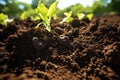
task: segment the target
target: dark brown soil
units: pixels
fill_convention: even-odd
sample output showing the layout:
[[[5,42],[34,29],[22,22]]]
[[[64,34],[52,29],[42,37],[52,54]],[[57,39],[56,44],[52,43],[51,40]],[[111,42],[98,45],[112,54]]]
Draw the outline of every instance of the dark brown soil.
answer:
[[[70,23],[65,23],[61,24],[60,25],[59,20],[53,20],[51,23],[52,31],[50,32],[44,30],[42,26],[38,29],[34,29],[34,26],[41,21],[38,21],[34,22],[29,18],[23,21],[17,19],[16,18],[14,22],[8,23],[7,27],[0,25],[0,80],[120,80],[120,16],[104,16],[100,17],[96,17],[91,21],[84,19],[81,21],[75,19]]]

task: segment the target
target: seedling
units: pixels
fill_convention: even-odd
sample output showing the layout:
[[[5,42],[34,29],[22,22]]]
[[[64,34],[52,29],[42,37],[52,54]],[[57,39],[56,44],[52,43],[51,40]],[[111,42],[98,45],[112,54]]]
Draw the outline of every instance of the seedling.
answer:
[[[81,20],[86,16],[90,21],[93,17],[93,13],[88,14],[86,15],[83,13],[77,13],[77,16],[79,20]]]
[[[83,13],[77,13],[77,16],[79,20],[82,20],[85,16],[85,14]]]
[[[40,20],[40,17],[38,16],[34,16],[36,17],[31,17],[33,21]]]
[[[25,11],[23,12],[22,13],[20,17],[22,20],[26,19],[27,17],[27,12]]]
[[[63,18],[63,20],[59,23],[67,22],[68,23],[73,20],[72,15],[72,11],[68,12],[66,12],[63,14],[67,17]]]
[[[93,13],[88,14],[86,15],[90,21],[93,17]]]
[[[7,15],[6,15],[2,13],[0,13],[0,24],[5,25],[3,26],[7,26],[7,19],[8,19]]]
[[[58,18],[57,14],[54,13],[53,15],[53,19],[57,19]]]
[[[51,26],[50,25],[51,19],[53,16],[55,12],[57,5],[59,1],[60,0],[57,0],[52,4],[51,5],[49,8],[49,10],[42,2],[41,4],[41,0],[40,1],[38,4],[36,11],[38,12],[40,19],[42,19],[42,23],[41,21],[35,28],[40,28],[38,27],[42,24],[46,27],[44,28],[50,32],[51,30]]]

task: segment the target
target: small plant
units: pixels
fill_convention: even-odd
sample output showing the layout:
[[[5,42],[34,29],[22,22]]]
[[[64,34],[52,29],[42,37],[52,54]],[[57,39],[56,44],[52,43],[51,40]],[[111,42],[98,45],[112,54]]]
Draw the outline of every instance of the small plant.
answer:
[[[29,16],[33,21],[40,20],[40,18],[37,14],[35,10],[31,9],[30,9],[26,11],[25,10],[21,13],[20,18],[22,20],[24,20],[28,18]]]
[[[34,28],[39,28],[39,27],[42,23],[44,25],[46,30],[51,31],[51,29],[50,25],[51,19],[53,16],[56,9],[57,5],[59,1],[60,0],[57,0],[52,4],[51,5],[49,8],[49,9],[42,3],[41,2],[41,0],[40,1],[40,2],[39,2],[36,10],[38,13],[40,17],[41,20],[42,18],[42,22],[41,22]]]
[[[77,13],[77,16],[79,20],[82,20],[85,16],[85,14],[83,13]]]
[[[88,14],[86,15],[90,21],[93,17],[93,13]]]
[[[54,12],[53,17],[53,19],[58,19],[57,13],[56,15]]]
[[[68,12],[66,12],[63,14],[67,17],[63,18],[63,20],[59,23],[67,22],[67,23],[73,20],[72,15],[72,11]]]
[[[7,26],[7,22],[12,22],[13,20],[14,19],[9,19],[8,16],[2,13],[0,13],[0,24],[5,25],[3,26]]]
[[[86,15],[83,13],[77,13],[77,16],[79,20],[81,20],[86,16],[90,21],[93,17],[93,13],[90,13]]]
[[[0,13],[0,24],[5,25],[3,26],[7,26],[7,19],[8,19],[7,15],[6,15],[2,13]]]
[[[27,18],[27,12],[25,11],[24,10],[20,16],[21,19],[23,20]]]

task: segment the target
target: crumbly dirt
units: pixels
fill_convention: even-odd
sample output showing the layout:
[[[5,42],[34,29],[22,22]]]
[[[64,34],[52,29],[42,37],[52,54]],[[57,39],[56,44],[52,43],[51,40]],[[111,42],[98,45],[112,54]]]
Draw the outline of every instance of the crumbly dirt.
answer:
[[[52,31],[50,32],[44,30],[44,26],[41,25],[39,29],[35,29],[34,26],[41,21],[33,21],[29,18],[25,20],[21,20],[17,19],[16,18],[14,22],[8,23],[7,27],[0,25],[0,80],[120,80],[120,16],[103,16],[99,17],[94,17],[91,22],[87,18],[82,20],[81,21],[76,18],[75,17],[71,23],[67,23],[59,24],[60,20],[52,20],[51,25]]]

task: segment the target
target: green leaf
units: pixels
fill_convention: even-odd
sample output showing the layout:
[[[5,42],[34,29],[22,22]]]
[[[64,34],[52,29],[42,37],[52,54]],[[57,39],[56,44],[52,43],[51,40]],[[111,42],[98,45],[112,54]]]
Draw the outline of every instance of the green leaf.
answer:
[[[0,13],[0,24],[5,25],[6,27],[7,23],[7,19],[8,19],[7,15],[3,14],[4,13]]]
[[[48,10],[44,4],[43,3],[39,3],[37,9],[38,13],[41,13],[42,16],[46,16],[48,12]]]
[[[37,21],[35,20],[40,20],[40,17],[39,16],[35,16],[34,19],[32,16],[32,20]]]
[[[71,17],[72,15],[72,11],[68,12],[65,12],[64,15],[68,17],[67,18]]]
[[[57,14],[54,13],[53,15],[53,19],[57,19],[58,18]]]
[[[50,17],[52,17],[56,9],[57,5],[59,1],[60,0],[56,0],[53,4],[51,4],[50,8],[49,8],[47,16]]]
[[[36,25],[35,27],[37,30],[42,23],[40,23]]]
[[[20,16],[21,19],[23,20],[27,18],[27,12],[25,10]]]
[[[64,18],[62,22],[62,23],[65,22],[69,23],[69,22],[73,20],[73,18]]]
[[[40,13],[38,13],[40,17],[43,21],[45,21],[45,17]]]
[[[93,17],[93,13],[88,14],[86,15],[89,19],[90,21]]]
[[[62,20],[63,21],[59,23],[68,22],[72,21],[73,18],[71,17],[72,15],[72,11],[68,12],[65,12],[64,14],[66,17]]]
[[[79,20],[83,19],[85,16],[85,14],[81,13],[77,13],[77,16]]]

